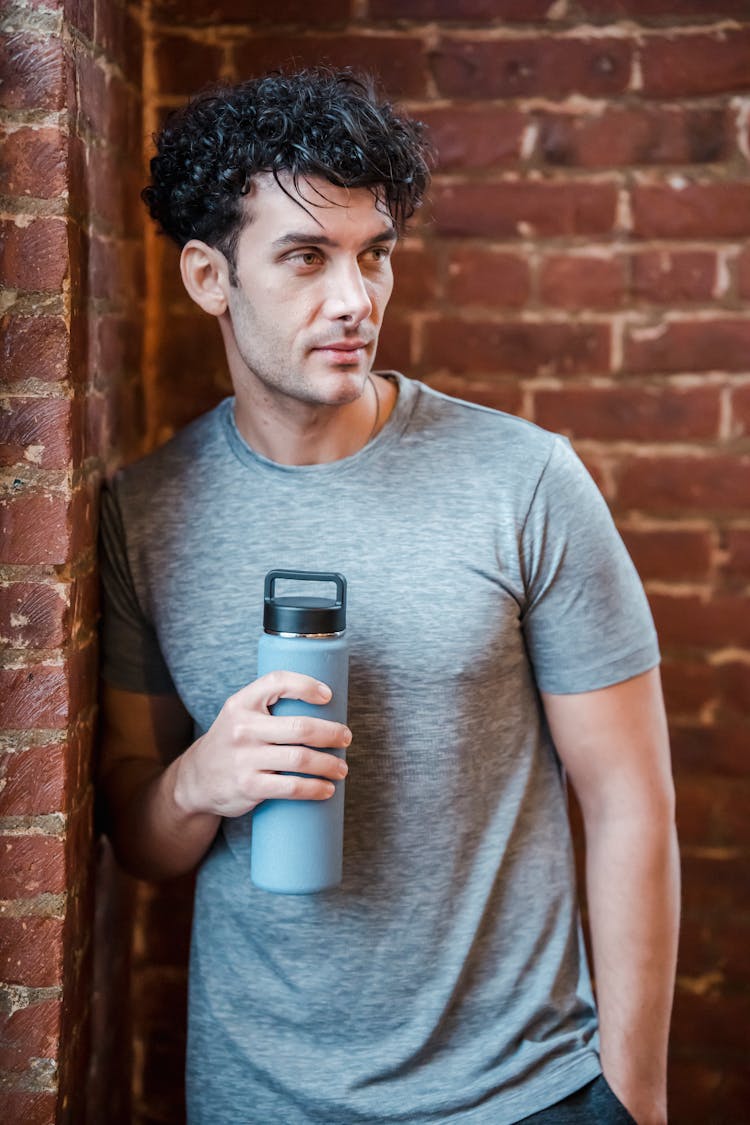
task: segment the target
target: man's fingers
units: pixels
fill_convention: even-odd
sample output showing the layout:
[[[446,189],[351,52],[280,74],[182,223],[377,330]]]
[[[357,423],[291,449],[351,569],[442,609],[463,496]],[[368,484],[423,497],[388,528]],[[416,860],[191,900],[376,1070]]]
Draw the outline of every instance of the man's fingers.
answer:
[[[336,788],[332,782],[324,779],[301,777],[294,774],[278,773],[261,773],[256,776],[254,788],[259,800],[277,799],[292,800],[309,800],[324,801],[334,795]]]
[[[268,770],[299,773],[336,780],[341,780],[349,772],[346,762],[332,754],[327,754],[298,745],[276,745],[267,747],[263,755],[263,764],[259,768],[264,771]]]
[[[252,721],[252,727],[248,722],[248,736],[272,744],[297,744],[322,748],[345,748],[351,743],[351,731],[343,724],[310,716],[284,716],[256,715]]]
[[[233,698],[244,707],[255,709],[259,707],[268,709],[281,698],[299,699],[312,704],[323,704],[329,702],[332,694],[330,687],[310,676],[288,671],[273,671],[262,676],[238,692]]]

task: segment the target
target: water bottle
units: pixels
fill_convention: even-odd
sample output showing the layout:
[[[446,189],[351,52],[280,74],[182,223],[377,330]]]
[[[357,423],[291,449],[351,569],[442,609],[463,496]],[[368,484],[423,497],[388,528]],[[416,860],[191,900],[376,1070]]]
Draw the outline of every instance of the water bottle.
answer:
[[[293,699],[280,699],[271,709],[274,715],[308,715],[347,723],[348,655],[346,635],[346,580],[341,574],[283,570],[271,570],[265,577],[263,631],[259,644],[258,676],[278,669],[306,674],[330,686],[333,694],[328,704],[316,705]],[[255,885],[267,891],[289,894],[307,894],[325,890],[341,883],[343,851],[344,780],[335,781],[335,795],[322,801],[270,799],[259,804],[252,813],[251,856],[251,879]],[[335,584],[335,599],[299,594],[276,596],[276,585],[279,580]],[[330,753],[344,759],[344,749],[329,749]]]

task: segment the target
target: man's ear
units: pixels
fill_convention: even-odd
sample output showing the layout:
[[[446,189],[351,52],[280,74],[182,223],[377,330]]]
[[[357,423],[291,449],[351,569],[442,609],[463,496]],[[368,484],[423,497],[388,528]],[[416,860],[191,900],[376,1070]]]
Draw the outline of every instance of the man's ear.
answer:
[[[227,294],[230,282],[227,260],[220,251],[199,240],[193,239],[186,243],[181,252],[180,267],[183,283],[190,297],[206,312],[214,316],[220,316],[226,311],[228,303]]]

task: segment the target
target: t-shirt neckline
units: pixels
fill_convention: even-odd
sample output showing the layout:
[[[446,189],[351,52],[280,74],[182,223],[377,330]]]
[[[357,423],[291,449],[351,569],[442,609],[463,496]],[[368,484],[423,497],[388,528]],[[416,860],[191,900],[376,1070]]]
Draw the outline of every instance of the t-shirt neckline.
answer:
[[[377,457],[403,433],[409,421],[418,397],[418,383],[395,371],[376,372],[397,382],[398,395],[392,411],[382,428],[371,441],[349,456],[333,461],[307,465],[288,465],[271,460],[253,449],[238,430],[235,415],[235,396],[230,396],[221,404],[223,425],[230,449],[239,461],[264,473],[280,474],[298,477],[317,477],[323,475],[335,475],[358,469],[360,465]]]

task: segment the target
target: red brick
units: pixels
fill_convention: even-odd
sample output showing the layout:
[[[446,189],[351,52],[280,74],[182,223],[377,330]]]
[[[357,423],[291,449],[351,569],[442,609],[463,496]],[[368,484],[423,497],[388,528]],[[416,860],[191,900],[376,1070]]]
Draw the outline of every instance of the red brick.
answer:
[[[633,529],[620,526],[620,533],[642,579],[680,580],[706,578],[711,564],[712,548],[711,537],[709,531],[672,529]]]
[[[81,133],[90,132],[117,144],[117,138],[111,135],[110,121],[114,107],[109,104],[110,87],[103,59],[99,62],[86,52],[80,52],[76,62],[78,81],[78,127]],[[120,136],[119,143],[123,142],[124,138]]]
[[[671,594],[650,592],[649,599],[662,645],[668,647],[708,649],[739,645],[750,645],[750,599],[739,595],[715,595],[710,601],[696,594]]]
[[[685,855],[682,860],[683,872],[683,908],[686,916],[700,917],[714,911],[721,912],[735,910],[738,890],[746,885],[745,860],[734,856],[707,856]]]
[[[4,1071],[25,1071],[34,1059],[57,1059],[58,1053],[61,1018],[61,1000],[43,1000],[13,1011],[10,1015],[0,1016],[0,1068]],[[25,1117],[13,1120],[24,1121]]]
[[[606,370],[609,360],[609,331],[607,326],[590,324],[506,323],[471,322],[446,318],[427,327],[427,362],[434,369],[446,368],[455,373],[563,374]]]
[[[522,400],[521,391],[515,379],[481,379],[463,378],[447,374],[441,374],[430,377],[427,381],[430,386],[445,394],[497,410],[518,415],[521,410]]]
[[[204,0],[155,0],[153,7],[153,19],[168,26],[237,23],[247,26],[249,15],[246,0],[224,0],[208,3]],[[304,0],[286,0],[282,7],[274,0],[254,0],[252,11],[252,25],[273,23],[278,24],[290,24],[301,23],[307,26],[323,24],[348,22],[350,15],[350,0],[318,0],[313,8]]]
[[[4,1089],[0,1098],[1,1107],[8,1121],[18,1125],[54,1125],[55,1120],[57,1097],[56,1093],[34,1093],[18,1090]]]
[[[62,984],[62,918],[29,916],[18,918],[0,916],[0,979],[9,984],[18,984],[33,987],[48,987]]]
[[[556,183],[533,180],[522,180],[488,184],[436,185],[432,191],[434,221],[440,234],[485,237],[547,237],[561,235],[605,234],[613,231],[616,215],[617,193],[614,185],[598,183]]]
[[[459,305],[473,304],[496,308],[520,308],[528,301],[530,293],[530,271],[528,261],[521,255],[474,248],[460,248],[451,254],[448,269],[448,298]]]
[[[66,888],[63,841],[54,837],[34,835],[30,836],[0,836],[0,900],[33,898],[41,894],[61,894]]]
[[[397,249],[393,259],[394,286],[391,307],[406,307],[420,309],[432,303],[438,294],[437,263],[434,255],[426,249],[401,245]]]
[[[750,384],[746,384],[733,390],[731,400],[732,419],[731,426],[733,437],[750,435]],[[747,366],[750,367],[750,361]]]
[[[737,263],[738,287],[740,296],[750,299],[750,245],[739,255]]]
[[[157,87],[161,94],[175,94],[188,95],[205,85],[219,80],[223,59],[223,52],[221,47],[187,38],[169,35],[156,39],[155,56]]]
[[[0,352],[4,378],[10,381],[20,381],[32,379],[50,382],[65,379],[67,371],[68,337],[65,321],[61,318],[45,316],[33,317],[7,316],[0,320],[0,333],[1,337]]]
[[[707,846],[716,845],[714,828],[716,815],[721,807],[717,799],[715,791],[717,784],[715,779],[683,777],[677,776],[675,780],[676,808],[676,821],[679,840],[683,847],[687,845]],[[682,972],[686,971],[683,965]]]
[[[640,106],[626,109],[607,108],[596,114],[548,112],[540,116],[538,148],[544,160],[553,165],[594,168],[639,165],[703,164],[725,159],[733,149],[733,130],[730,115],[723,110]]]
[[[452,106],[420,111],[418,117],[429,127],[429,135],[437,150],[437,170],[515,166],[520,159],[523,136],[528,120],[525,114],[514,108],[496,107],[473,107]]]
[[[725,534],[725,541],[726,557],[723,567],[724,571],[730,575],[745,577],[750,577],[750,528],[729,528]]]
[[[6,286],[33,291],[60,291],[68,270],[67,233],[65,221],[61,219],[45,218],[33,220],[28,226],[18,226],[11,221],[0,222],[0,277]]]
[[[719,671],[719,679],[723,704],[732,711],[750,717],[750,664],[737,661],[721,664]]]
[[[671,723],[671,740],[673,759],[679,767],[697,776],[710,775],[747,780],[747,753],[748,737],[747,730],[735,720],[730,723],[715,721],[711,726],[676,723]]]
[[[671,1041],[674,1049],[685,1048],[689,1049],[701,1041],[715,1051],[723,1053],[736,1052],[739,1057],[745,1043],[750,1010],[750,1000],[744,995],[716,991],[701,993],[690,990],[681,991],[678,984],[675,1001],[673,1026]],[[724,1121],[742,1119],[717,1118],[712,1115],[713,1120]]]
[[[638,508],[651,512],[667,513],[715,511],[725,513],[736,512],[746,515],[750,485],[750,456],[713,455],[704,457],[672,456],[644,456],[624,460],[620,468],[617,502],[619,508]]]
[[[625,93],[629,82],[632,56],[632,44],[622,39],[594,37],[582,39],[539,37],[504,40],[482,39],[477,40],[442,38],[432,56],[433,72],[439,93],[446,97],[497,98],[541,96],[559,98],[576,94],[600,97]]]
[[[127,170],[110,148],[96,148],[89,152],[88,164],[90,195],[90,206],[94,224],[119,233],[122,229],[124,216],[129,203],[127,196]]]
[[[454,0],[369,0],[369,16],[374,19],[403,20],[438,20],[442,22],[477,20],[524,22],[541,20],[546,17],[551,6],[551,0],[461,0],[460,5]]]
[[[4,75],[0,89],[0,106],[10,109],[25,109],[55,110],[63,108],[65,93],[65,66],[62,40],[54,37],[42,38],[25,31],[0,36],[0,74]]]
[[[121,306],[127,311],[137,298],[138,280],[140,273],[140,258],[141,248],[120,239],[93,235],[88,242],[89,266],[88,281],[90,296]]]
[[[58,196],[66,189],[66,142],[60,130],[46,127],[38,128],[23,127],[6,135],[0,147],[0,181],[4,183],[6,194],[16,196],[31,196],[41,198],[53,198]]]
[[[366,36],[341,35],[334,37],[258,36],[239,44],[235,50],[235,65],[239,74],[258,74],[281,66],[287,68],[291,65],[313,66],[324,62],[337,67],[349,66],[377,74],[387,94],[400,97],[421,97],[427,93],[427,70],[421,39],[396,36]],[[189,89],[195,88],[192,78],[188,73]]]
[[[607,21],[622,18],[630,19],[659,20],[666,16],[671,22],[676,16],[674,0],[575,0],[576,14],[580,17],[590,17]],[[689,16],[714,20],[720,17],[743,16],[747,14],[747,0],[712,0],[710,6],[703,0],[680,0],[679,9],[680,18]]]
[[[550,255],[543,260],[540,271],[540,297],[543,302],[552,306],[576,309],[584,307],[593,308],[612,308],[621,304],[624,296],[624,270],[622,261],[611,257],[606,258],[590,255]]]
[[[140,18],[140,10],[126,4],[125,13],[124,38],[118,59],[125,78],[140,92],[143,85],[144,45],[143,30]]]
[[[64,811],[66,775],[64,747],[54,743],[46,745],[33,745],[26,749],[7,754],[0,761],[0,778],[5,782],[0,792],[0,816],[34,816]]]
[[[58,587],[45,583],[14,583],[0,587],[0,641],[13,647],[50,648],[62,645],[68,636],[68,612],[66,599]]]
[[[109,386],[113,377],[122,372],[133,372],[139,369],[140,365],[142,334],[142,324],[136,317],[106,313],[99,316],[92,316],[90,322],[93,329],[91,364],[95,377],[104,378],[104,388]]]
[[[674,440],[718,437],[721,390],[717,387],[701,387],[685,389],[668,387],[638,388],[616,386],[607,388],[584,387],[561,390],[539,390],[534,395],[535,420],[543,427],[561,431],[575,438],[593,438],[603,440]]]
[[[68,524],[69,498],[61,493],[21,493],[0,499],[0,527],[3,533],[0,543],[0,561],[9,563],[37,565],[66,563],[70,558],[70,541]]]
[[[639,252],[632,255],[632,294],[637,299],[653,303],[676,304],[696,301],[701,302],[711,301],[715,298],[719,271],[717,252],[698,250],[672,251],[664,249]]]
[[[661,673],[665,699],[669,714],[691,715],[696,718],[701,709],[718,697],[718,675],[715,667],[703,661],[677,660],[664,659],[661,666]]]
[[[625,342],[624,365],[626,370],[638,373],[655,372],[746,371],[750,365],[750,322],[746,319],[723,319],[710,321],[663,323],[656,334],[650,329],[631,328]]]
[[[70,399],[42,398],[28,399],[6,399],[0,410],[0,465],[11,465],[24,461],[45,468],[65,468],[72,458],[72,425],[73,405]]]
[[[648,36],[641,47],[642,92],[645,96],[666,97],[704,96],[747,90],[750,86],[750,29],[737,28],[709,34],[686,34],[664,37]]]
[[[69,710],[68,676],[65,667],[35,665],[20,669],[0,669],[0,684],[2,688],[2,699],[0,703],[0,723],[7,729],[61,729],[66,726]]]
[[[376,370],[396,370],[408,372],[411,364],[411,327],[408,319],[399,318],[391,314],[386,316],[379,338],[374,366]]]
[[[738,238],[750,234],[750,183],[717,182],[713,183],[689,184],[679,187],[668,185],[635,185],[632,190],[632,204],[635,236],[646,238]]]

